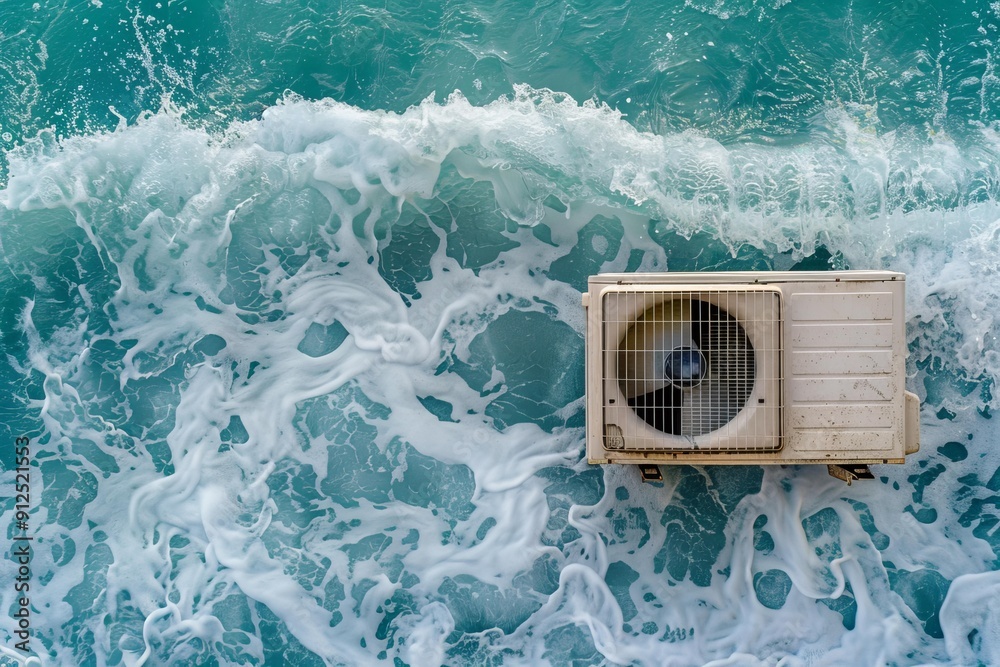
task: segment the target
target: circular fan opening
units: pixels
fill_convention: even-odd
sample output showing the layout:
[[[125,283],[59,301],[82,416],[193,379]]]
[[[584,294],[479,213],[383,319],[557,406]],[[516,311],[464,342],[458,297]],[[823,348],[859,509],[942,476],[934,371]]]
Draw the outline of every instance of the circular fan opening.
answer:
[[[756,371],[754,349],[745,329],[735,318],[716,305],[698,299],[673,299],[647,309],[626,332],[619,345],[617,370],[619,385],[630,406],[638,416],[655,429],[671,435],[693,437],[710,433],[730,422],[744,408],[753,389]]]

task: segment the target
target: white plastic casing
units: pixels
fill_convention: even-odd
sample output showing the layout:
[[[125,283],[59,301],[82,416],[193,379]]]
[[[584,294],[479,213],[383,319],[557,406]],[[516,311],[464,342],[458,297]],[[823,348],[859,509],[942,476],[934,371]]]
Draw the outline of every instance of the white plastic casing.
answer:
[[[590,463],[777,464],[806,463],[903,463],[905,455],[919,450],[919,400],[905,389],[905,275],[887,271],[843,271],[839,272],[769,272],[606,274],[591,277],[583,301],[587,311],[587,453]],[[780,311],[776,334],[753,320],[774,315],[772,305],[764,310],[754,304],[753,297],[727,296],[728,309],[745,329],[755,349],[757,371],[753,392],[745,407],[725,429],[686,439],[661,432],[636,417],[615,382],[616,362],[612,357],[624,331],[620,292],[639,292],[646,301],[630,308],[641,313],[649,298],[681,291],[712,302],[717,294],[772,294]]]

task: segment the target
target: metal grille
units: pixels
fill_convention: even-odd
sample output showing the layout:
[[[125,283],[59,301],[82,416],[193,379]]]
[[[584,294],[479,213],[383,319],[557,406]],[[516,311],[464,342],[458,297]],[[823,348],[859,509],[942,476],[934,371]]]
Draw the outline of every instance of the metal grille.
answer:
[[[764,451],[780,448],[780,328],[779,297],[776,292],[747,290],[674,291],[630,289],[605,293],[605,412],[607,419],[615,448],[630,450],[659,450]],[[635,418],[621,414],[623,401]]]

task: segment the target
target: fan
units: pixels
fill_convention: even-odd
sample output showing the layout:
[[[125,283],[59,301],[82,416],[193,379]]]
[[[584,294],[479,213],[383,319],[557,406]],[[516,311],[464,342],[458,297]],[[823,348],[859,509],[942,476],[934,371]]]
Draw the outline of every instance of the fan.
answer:
[[[587,456],[590,462],[637,464],[645,475],[659,464],[752,464],[822,463],[851,480],[869,463],[900,463],[919,448],[919,398],[906,390],[905,276],[887,271],[819,272],[622,273],[591,276],[582,302],[587,310]]]
[[[630,406],[642,420],[659,431],[677,436],[692,437],[715,431],[733,419],[745,405],[753,389],[755,374],[754,349],[746,332],[736,319],[714,304],[694,299],[674,299],[647,309],[626,332],[618,347],[618,371],[619,385]]]

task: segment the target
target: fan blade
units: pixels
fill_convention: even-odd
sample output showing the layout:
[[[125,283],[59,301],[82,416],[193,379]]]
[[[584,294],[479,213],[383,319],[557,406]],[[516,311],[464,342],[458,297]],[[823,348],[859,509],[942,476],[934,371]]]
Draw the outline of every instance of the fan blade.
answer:
[[[677,347],[693,347],[690,301],[675,300],[649,308],[628,330],[619,345],[617,370],[620,387],[626,398],[630,399],[669,387],[670,383],[664,375],[665,356]]]
[[[654,428],[662,432],[675,435],[680,435],[682,415],[681,407],[683,399],[683,392],[679,389],[668,386],[629,399],[628,403],[640,418]]]
[[[719,429],[736,417],[745,404],[753,388],[755,371],[753,348],[742,327],[737,321],[720,309],[713,309],[714,313],[701,321],[695,336],[708,360],[709,372],[701,384],[684,393],[680,433],[689,436],[697,436]]]

